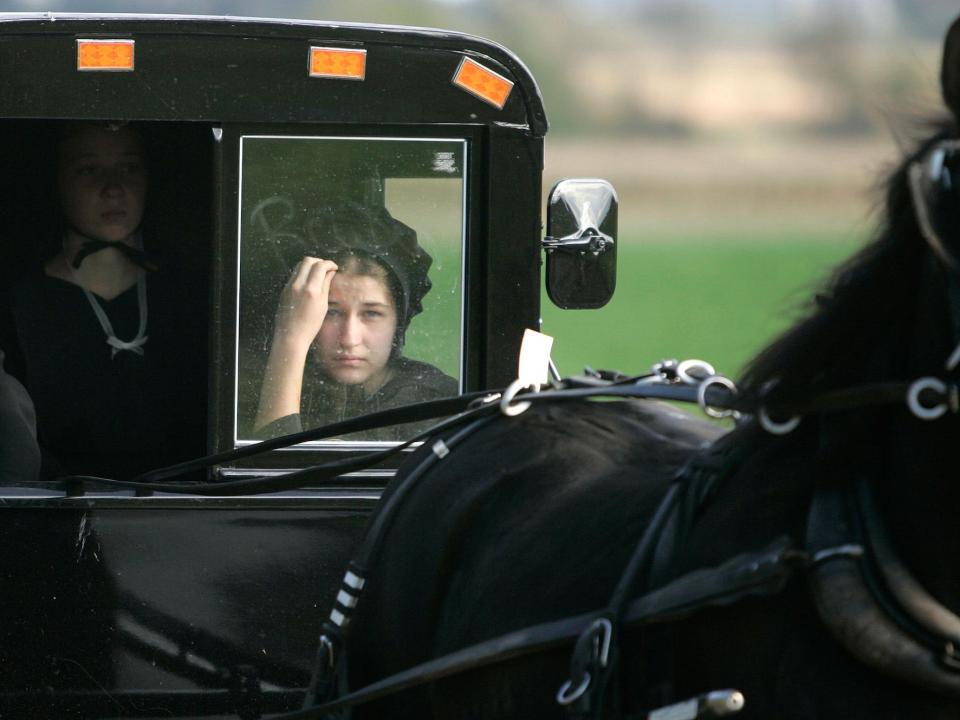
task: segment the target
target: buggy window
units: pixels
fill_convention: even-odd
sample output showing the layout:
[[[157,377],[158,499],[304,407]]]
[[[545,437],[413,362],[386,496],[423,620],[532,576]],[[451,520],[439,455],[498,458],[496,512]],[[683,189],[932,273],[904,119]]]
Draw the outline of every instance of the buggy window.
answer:
[[[466,140],[456,139],[310,137],[248,135],[241,138],[239,196],[239,293],[237,318],[235,444],[293,432],[400,405],[452,395],[461,391]],[[420,425],[352,435],[332,442],[400,441],[420,430]]]

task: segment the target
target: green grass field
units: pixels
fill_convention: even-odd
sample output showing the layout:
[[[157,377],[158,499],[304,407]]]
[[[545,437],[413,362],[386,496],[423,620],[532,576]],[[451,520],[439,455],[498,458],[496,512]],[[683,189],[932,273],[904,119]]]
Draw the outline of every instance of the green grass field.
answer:
[[[563,375],[579,374],[585,365],[640,374],[660,359],[699,357],[730,377],[738,376],[745,363],[768,341],[794,321],[829,270],[859,247],[874,225],[879,193],[875,181],[898,156],[898,150],[885,139],[816,142],[753,138],[750,142],[712,139],[664,141],[551,142],[545,163],[544,189],[563,177],[599,175],[612,180],[620,199],[617,291],[612,301],[601,310],[567,311],[558,309],[542,294],[543,331],[555,337],[553,357]],[[455,222],[433,228],[426,220],[438,217],[436,207],[453,207],[455,198],[419,184],[415,188],[397,185],[394,211],[415,226],[435,261],[430,273],[434,286],[408,333],[407,353],[456,375],[459,364],[459,247]]]
[[[543,331],[555,337],[553,357],[563,375],[577,374],[586,366],[618,370],[630,374],[645,372],[657,359],[697,357],[711,362],[719,372],[734,378],[755,352],[798,317],[816,287],[833,266],[857,249],[862,238],[849,236],[801,236],[745,240],[734,237],[714,237],[670,243],[620,242],[617,287],[613,300],[603,309],[574,311],[557,309],[543,293]]]

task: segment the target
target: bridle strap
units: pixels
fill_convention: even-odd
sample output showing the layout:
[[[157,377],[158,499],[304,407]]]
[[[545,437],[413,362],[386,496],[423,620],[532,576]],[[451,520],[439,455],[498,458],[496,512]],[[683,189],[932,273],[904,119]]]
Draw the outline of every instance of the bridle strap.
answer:
[[[960,275],[960,263],[955,256],[947,247],[934,226],[922,191],[923,175],[926,163],[914,160],[908,167],[908,180],[915,217],[922,236],[933,254],[952,275]],[[931,155],[935,153],[944,153],[943,142],[928,151]],[[943,141],[956,146],[956,140]]]
[[[568,708],[569,716],[577,718],[599,718],[602,712],[603,698],[608,684],[616,669],[621,620],[629,592],[639,581],[646,590],[646,576],[660,537],[685,488],[686,473],[682,470],[670,485],[651,520],[646,526],[606,607],[580,635],[572,653],[568,678],[557,694],[557,701]]]

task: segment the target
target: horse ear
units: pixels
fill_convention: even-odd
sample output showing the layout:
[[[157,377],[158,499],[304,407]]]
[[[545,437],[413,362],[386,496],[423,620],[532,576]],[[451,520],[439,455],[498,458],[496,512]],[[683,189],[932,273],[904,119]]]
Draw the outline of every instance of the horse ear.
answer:
[[[944,49],[941,73],[941,81],[943,97],[946,104],[956,118],[960,120],[960,17],[953,22],[948,32],[944,44]]]

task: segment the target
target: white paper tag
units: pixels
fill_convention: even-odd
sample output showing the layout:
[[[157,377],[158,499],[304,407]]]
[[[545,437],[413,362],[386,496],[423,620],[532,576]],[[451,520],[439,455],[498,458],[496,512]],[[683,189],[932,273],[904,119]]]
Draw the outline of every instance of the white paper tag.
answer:
[[[525,385],[534,385],[538,387],[549,382],[549,361],[554,338],[530,329],[525,329],[519,356],[518,371],[518,379]]]

